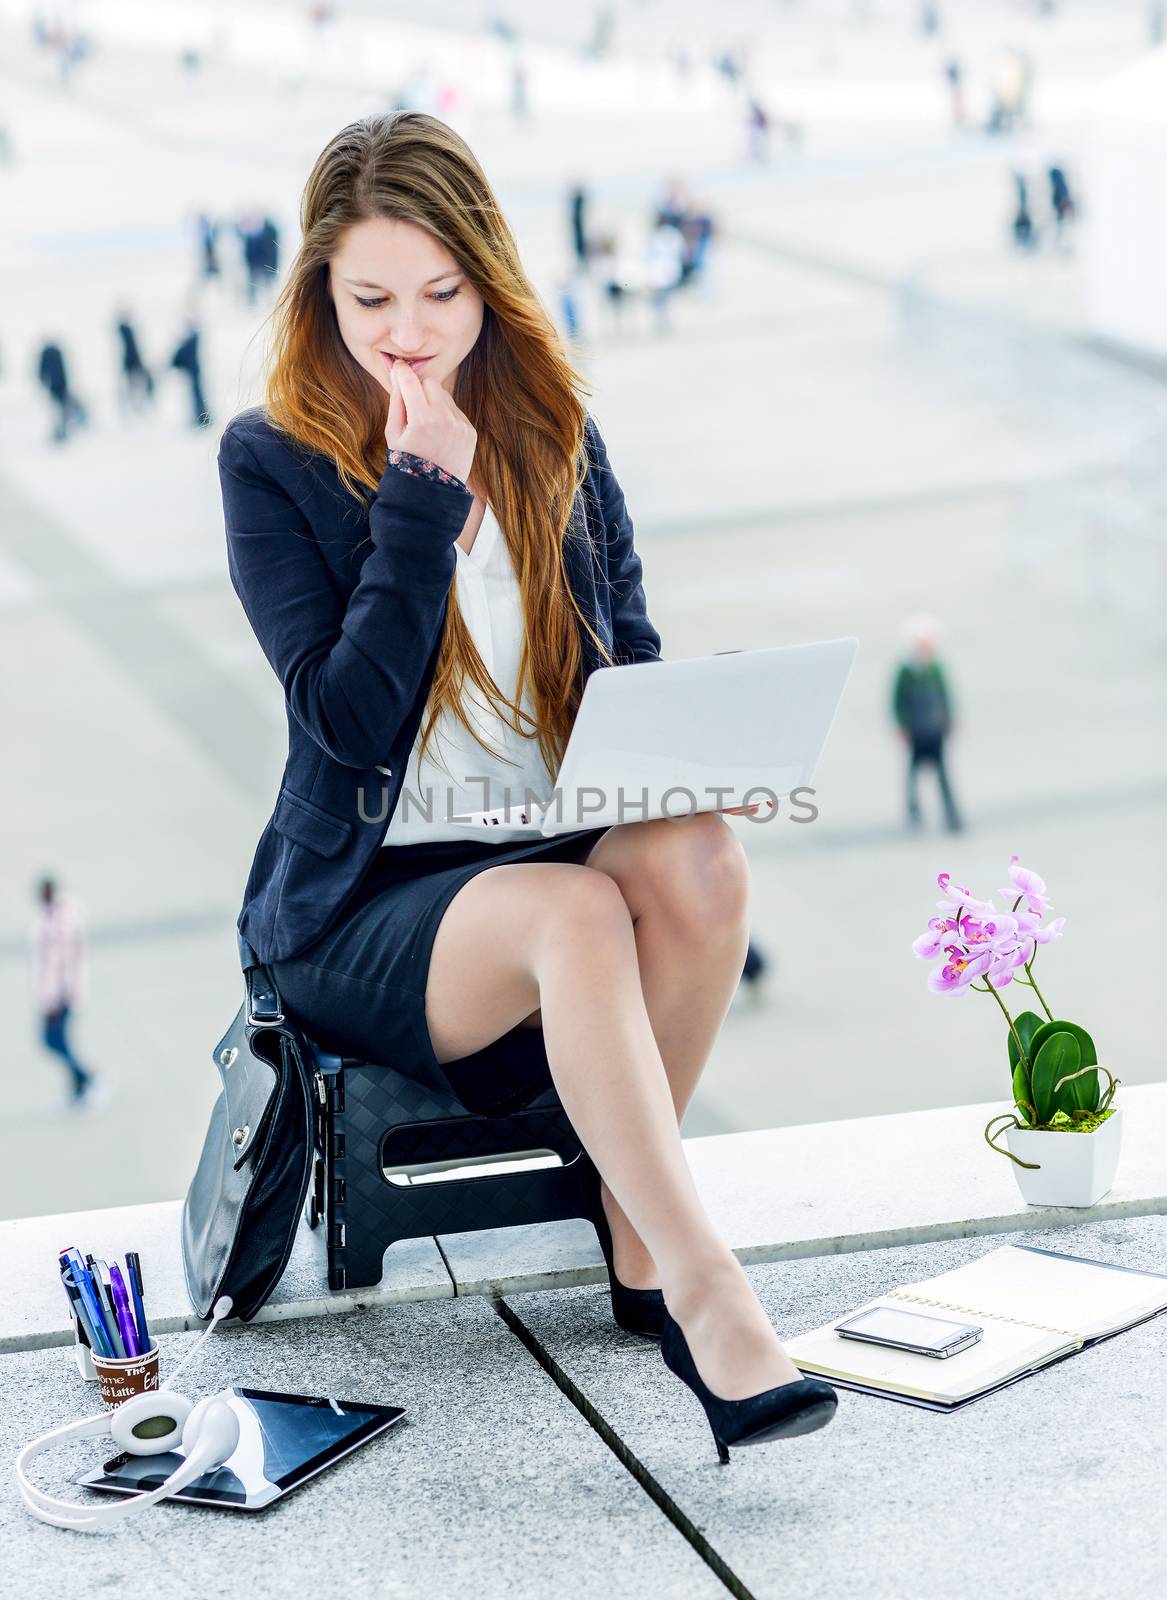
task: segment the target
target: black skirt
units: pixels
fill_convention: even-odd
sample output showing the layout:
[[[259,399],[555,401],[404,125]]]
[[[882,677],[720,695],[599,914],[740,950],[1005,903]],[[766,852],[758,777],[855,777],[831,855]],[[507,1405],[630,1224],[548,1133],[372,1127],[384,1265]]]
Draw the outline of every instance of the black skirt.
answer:
[[[381,848],[341,915],[317,940],[292,957],[266,963],[289,1013],[323,1050],[389,1066],[427,1086],[452,1092],[470,1112],[497,1113],[527,1103],[551,1083],[541,1030],[517,1027],[471,1056],[438,1064],[427,1025],[424,1002],[432,946],[441,918],[455,894],[479,872],[493,865],[532,861],[583,862],[607,826],[544,839],[497,844],[476,840],[442,840]]]

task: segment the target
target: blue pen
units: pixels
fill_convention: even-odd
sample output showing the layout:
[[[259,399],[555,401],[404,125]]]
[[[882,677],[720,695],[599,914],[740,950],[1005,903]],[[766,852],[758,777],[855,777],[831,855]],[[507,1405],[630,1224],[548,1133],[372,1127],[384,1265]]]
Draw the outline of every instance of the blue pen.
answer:
[[[143,1299],[143,1286],[139,1255],[135,1251],[126,1253],[125,1258],[129,1275],[130,1290],[140,1348],[143,1353],[151,1349],[151,1337],[147,1323]]]
[[[94,1354],[104,1356],[113,1353],[113,1345],[109,1338],[96,1287],[79,1251],[74,1245],[61,1252],[62,1257],[68,1261],[74,1286],[89,1318],[88,1326],[92,1334],[91,1348]]]
[[[102,1325],[114,1357],[121,1357],[125,1352],[117,1333],[107,1286],[108,1280],[103,1281],[102,1272],[106,1264],[87,1253],[85,1259],[93,1285],[97,1302],[102,1316]]]
[[[73,1280],[71,1265],[67,1256],[61,1254],[59,1261],[62,1285],[66,1294],[71,1314],[75,1320],[82,1335],[91,1350],[95,1347],[95,1339],[88,1312]]]
[[[112,1305],[107,1297],[98,1268],[98,1262],[94,1256],[87,1252],[85,1256],[85,1263],[93,1284],[97,1301],[102,1317],[102,1325],[115,1358],[122,1354],[112,1321]]]
[[[97,1291],[90,1274],[76,1247],[71,1247],[65,1253],[70,1261],[74,1283],[89,1314],[94,1340],[93,1349],[96,1354],[107,1357],[114,1356],[114,1348],[106,1326]]]

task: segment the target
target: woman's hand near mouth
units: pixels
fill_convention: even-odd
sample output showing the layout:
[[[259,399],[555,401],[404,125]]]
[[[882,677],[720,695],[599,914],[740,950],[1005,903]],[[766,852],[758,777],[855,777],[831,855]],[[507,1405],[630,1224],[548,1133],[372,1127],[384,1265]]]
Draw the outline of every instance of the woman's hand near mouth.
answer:
[[[476,431],[438,380],[419,376],[403,361],[396,361],[390,369],[390,401],[385,434],[389,449],[406,451],[434,463],[466,484],[472,467],[477,439]]]

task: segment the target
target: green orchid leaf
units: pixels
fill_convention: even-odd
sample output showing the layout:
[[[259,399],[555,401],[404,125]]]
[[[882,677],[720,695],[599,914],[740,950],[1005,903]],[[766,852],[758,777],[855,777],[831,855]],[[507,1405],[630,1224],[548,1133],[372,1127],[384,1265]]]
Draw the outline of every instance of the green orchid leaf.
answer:
[[[1035,1055],[1030,1047],[1033,1036],[1044,1024],[1044,1019],[1031,1012],[1023,1012],[1014,1019],[1014,1028],[1009,1031],[1007,1040],[1009,1060],[1011,1070],[1016,1068],[1020,1060],[1017,1040],[1014,1036],[1014,1030],[1020,1039],[1026,1057],[1031,1067]]]
[[[1067,1083],[1054,1090],[1060,1080],[1078,1071],[1081,1065],[1080,1045],[1074,1034],[1068,1031],[1054,1031],[1043,1042],[1037,1052],[1031,1077],[1034,1104],[1040,1123],[1047,1123],[1056,1111],[1061,1110],[1067,1113],[1075,1107],[1074,1084]]]
[[[1048,1040],[1058,1033],[1067,1033],[1073,1036],[1079,1047],[1079,1060],[1074,1068],[1067,1067],[1063,1070],[1068,1073],[1079,1067],[1095,1067],[1098,1059],[1093,1038],[1082,1028],[1073,1022],[1056,1020],[1044,1024],[1031,1035],[1028,1041],[1031,1062],[1035,1062],[1037,1054]],[[1068,1111],[1078,1107],[1093,1112],[1099,1105],[1099,1082],[1096,1072],[1087,1072],[1065,1088],[1056,1101]]]
[[[1026,1107],[1031,1106],[1031,1096],[1030,1075],[1024,1063],[1018,1060],[1013,1067],[1013,1095],[1015,1104],[1024,1113]]]

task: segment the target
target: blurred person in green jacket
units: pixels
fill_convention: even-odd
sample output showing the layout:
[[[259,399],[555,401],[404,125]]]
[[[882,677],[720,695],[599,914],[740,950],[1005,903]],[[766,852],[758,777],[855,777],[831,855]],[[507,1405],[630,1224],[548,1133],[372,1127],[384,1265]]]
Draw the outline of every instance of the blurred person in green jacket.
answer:
[[[936,653],[938,627],[932,617],[916,616],[907,621],[904,631],[906,646],[905,656],[896,670],[892,698],[892,715],[908,748],[907,797],[908,825],[913,829],[921,824],[918,790],[918,772],[921,765],[934,764],[948,829],[954,833],[962,827],[945,764],[944,747],[953,726],[952,704],[945,673]]]

